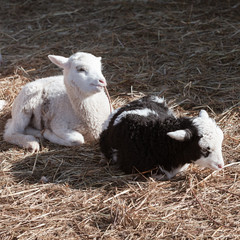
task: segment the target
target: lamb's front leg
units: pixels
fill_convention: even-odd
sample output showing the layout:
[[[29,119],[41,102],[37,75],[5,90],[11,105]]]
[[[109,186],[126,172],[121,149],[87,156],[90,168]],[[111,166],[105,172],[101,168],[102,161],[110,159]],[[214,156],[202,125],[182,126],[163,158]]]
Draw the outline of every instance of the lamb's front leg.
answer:
[[[45,138],[51,142],[62,145],[67,146],[73,146],[80,145],[84,143],[84,138],[82,134],[76,131],[69,129],[60,130],[60,129],[54,131],[48,130],[50,129],[45,129],[43,133],[44,138]]]
[[[179,167],[174,169],[171,171],[167,171],[162,168],[159,165],[159,168],[161,172],[162,173],[154,174],[152,177],[153,179],[158,180],[164,180],[162,181],[168,180],[175,176],[175,175],[184,171],[188,168],[189,164],[184,164],[186,165],[180,166]]]

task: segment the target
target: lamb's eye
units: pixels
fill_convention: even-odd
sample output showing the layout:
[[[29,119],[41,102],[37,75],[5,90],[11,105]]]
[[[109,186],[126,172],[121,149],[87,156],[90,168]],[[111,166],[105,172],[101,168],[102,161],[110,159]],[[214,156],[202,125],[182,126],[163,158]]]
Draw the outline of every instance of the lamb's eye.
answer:
[[[78,67],[76,68],[78,72],[85,72],[86,70],[82,67]]]
[[[208,157],[211,151],[210,152],[210,147],[206,147],[208,148],[205,148],[201,150],[202,154],[204,157]]]

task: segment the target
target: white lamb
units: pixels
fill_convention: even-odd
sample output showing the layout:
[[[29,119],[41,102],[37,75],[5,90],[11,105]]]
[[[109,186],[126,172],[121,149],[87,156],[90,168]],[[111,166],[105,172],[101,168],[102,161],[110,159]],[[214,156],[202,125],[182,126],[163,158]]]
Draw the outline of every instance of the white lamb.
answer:
[[[43,137],[54,143],[66,146],[73,146],[82,144],[86,141],[90,141],[98,139],[102,129],[102,125],[109,115],[111,108],[108,98],[103,90],[106,85],[106,81],[101,69],[101,58],[88,53],[79,52],[67,58],[53,55],[48,56],[51,61],[58,66],[63,69],[63,75],[44,78],[27,84],[22,89],[14,102],[12,110],[12,119],[9,119],[6,125],[4,136],[5,141],[15,144],[24,148],[31,149],[35,152],[39,150],[39,143],[36,137]]]

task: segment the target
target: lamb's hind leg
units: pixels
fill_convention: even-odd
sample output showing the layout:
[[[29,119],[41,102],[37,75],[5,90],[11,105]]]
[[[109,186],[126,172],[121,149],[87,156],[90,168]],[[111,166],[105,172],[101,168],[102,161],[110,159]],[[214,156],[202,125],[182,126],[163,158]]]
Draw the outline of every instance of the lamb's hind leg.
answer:
[[[11,143],[27,149],[32,149],[33,152],[38,151],[39,151],[39,145],[38,141],[34,136],[30,135],[25,135],[24,132],[25,129],[28,125],[30,121],[31,116],[27,114],[22,113],[17,116],[13,119],[9,119],[6,125],[4,135],[4,140]]]
[[[43,133],[44,138],[45,138],[51,142],[62,145],[67,146],[73,146],[80,145],[84,143],[84,138],[81,133],[78,132],[73,130],[68,129],[62,130],[58,129],[58,131],[52,131],[48,129],[45,129]]]
[[[42,138],[43,137],[41,131],[31,127],[27,127],[25,130],[25,134],[30,135],[32,135],[38,138]]]

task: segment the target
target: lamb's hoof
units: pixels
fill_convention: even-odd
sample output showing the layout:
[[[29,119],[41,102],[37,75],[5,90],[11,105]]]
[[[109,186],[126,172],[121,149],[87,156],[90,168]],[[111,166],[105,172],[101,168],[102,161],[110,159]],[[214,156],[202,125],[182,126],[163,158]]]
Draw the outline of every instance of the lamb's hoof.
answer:
[[[70,146],[77,146],[81,145],[85,143],[84,137],[80,134],[79,134],[75,136],[73,136],[70,140],[69,138],[70,144]]]
[[[100,158],[99,164],[104,166],[107,165],[113,165],[117,163],[111,159],[112,160],[108,160],[102,153],[101,156],[101,160]]]
[[[0,100],[0,112],[2,110],[7,103],[5,100]],[[1,64],[0,63],[0,65],[1,65]]]
[[[28,142],[24,147],[24,148],[29,149],[33,150],[30,152],[34,153],[39,151],[40,150],[40,146],[38,142],[34,141],[30,142]]]
[[[81,145],[85,143],[84,140],[85,139],[78,139],[80,140],[72,141],[70,145],[71,146],[77,146]]]
[[[101,158],[99,162],[99,164],[103,166],[108,165],[109,165],[109,161],[102,152],[100,158],[101,156]]]
[[[152,174],[151,178],[156,181],[164,181],[169,180],[166,175],[160,174]]]

